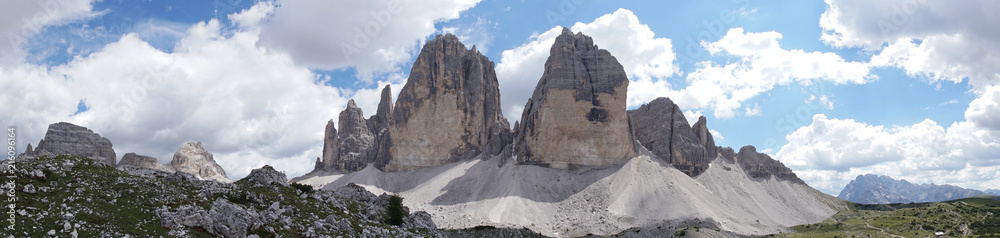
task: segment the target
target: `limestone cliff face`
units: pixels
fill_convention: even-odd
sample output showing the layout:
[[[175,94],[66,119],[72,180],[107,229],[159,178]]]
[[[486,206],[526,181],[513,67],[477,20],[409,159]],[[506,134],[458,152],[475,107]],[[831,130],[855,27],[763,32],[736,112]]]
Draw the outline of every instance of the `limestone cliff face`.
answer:
[[[369,126],[369,129],[376,137],[384,132],[391,118],[393,107],[392,101],[392,97],[390,85],[386,85],[382,90],[380,100],[377,109],[376,114],[371,116],[367,121]]]
[[[340,114],[336,126],[332,120],[328,121],[324,134],[324,145],[322,158],[317,159],[314,170],[323,171],[334,171],[349,172],[361,170],[374,162],[379,169],[387,163],[378,160],[380,148],[385,146],[379,144],[387,133],[388,119],[390,118],[392,105],[391,91],[388,85],[382,90],[382,97],[376,114],[367,119],[363,117],[363,111],[358,107],[353,99],[349,101],[347,106]]]
[[[222,167],[218,165],[214,159],[214,155],[206,150],[203,146],[201,142],[188,142],[183,145],[174,153],[173,158],[169,165],[177,171],[194,175],[201,179],[211,179],[223,182],[231,182]]]
[[[698,120],[693,126],[692,124],[692,129],[695,135],[699,139],[699,143],[705,148],[705,154],[710,160],[715,158],[718,153],[718,149],[714,141],[714,139],[711,133],[707,127],[707,119],[703,116],[699,116]]]
[[[673,165],[674,167],[692,177],[699,175],[707,169],[712,160],[716,159],[717,149],[709,131],[704,117],[700,117],[698,122],[691,128],[679,107],[668,98],[661,97],[628,112],[632,120],[633,132],[637,140],[659,158]]]
[[[472,157],[484,152],[497,154],[501,149],[491,145],[509,145],[510,136],[509,125],[501,113],[499,87],[493,63],[474,48],[468,49],[452,34],[438,36],[424,45],[412,68],[407,82],[400,92],[387,127],[387,139],[380,143],[381,159],[388,158],[387,171],[406,170],[440,165]]]
[[[314,169],[319,170],[327,170],[340,169],[334,166],[339,159],[341,142],[334,122],[332,119],[327,122],[324,132],[323,148],[322,155],[322,159],[317,161]]]
[[[353,99],[350,100],[346,109],[340,113],[339,120],[339,137],[341,141],[340,154],[337,164],[338,167],[350,171],[354,171],[362,169],[371,161],[369,154],[375,143],[375,137],[369,129],[367,120],[363,116],[363,111],[357,107]]]
[[[37,145],[37,147],[33,149],[29,146],[22,155],[26,157],[65,155],[81,156],[90,158],[101,162],[110,166],[115,166],[117,157],[110,140],[99,135],[91,130],[84,127],[65,122],[50,124],[44,137]]]
[[[516,132],[515,145],[518,162],[524,164],[537,164],[560,168],[575,166],[596,166],[622,163],[636,155],[626,109],[626,93],[629,81],[621,64],[608,51],[598,48],[590,37],[579,33],[573,34],[568,28],[564,28],[562,34],[556,38],[545,65],[545,70],[531,98],[526,105]]]

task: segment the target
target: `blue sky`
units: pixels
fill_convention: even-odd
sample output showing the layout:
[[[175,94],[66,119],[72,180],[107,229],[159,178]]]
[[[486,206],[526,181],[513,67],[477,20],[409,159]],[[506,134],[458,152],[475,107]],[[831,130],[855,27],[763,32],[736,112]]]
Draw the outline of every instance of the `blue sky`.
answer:
[[[153,155],[166,163],[175,149],[188,140],[203,141],[232,176],[239,177],[267,162],[295,176],[309,171],[320,147],[324,122],[335,117],[353,97],[369,116],[374,111],[380,87],[390,83],[398,93],[422,44],[437,34],[452,33],[496,62],[506,117],[512,124],[537,81],[552,32],[562,25],[595,37],[595,42],[620,59],[631,79],[629,109],[659,96],[671,96],[688,115],[705,115],[719,145],[735,148],[750,144],[784,162],[815,188],[834,195],[857,174],[878,173],[922,183],[946,183],[975,188],[1000,188],[1000,86],[1000,70],[990,62],[1000,62],[1000,39],[979,29],[995,29],[1000,23],[973,9],[999,9],[990,1],[971,1],[953,5],[940,1],[772,1],[727,0],[709,1],[457,1],[405,2],[385,1],[352,2],[291,0],[285,1],[114,1],[64,0],[47,9],[35,3],[4,3],[9,14],[0,30],[27,38],[12,48],[0,48],[6,55],[0,63],[0,82],[19,91],[4,97],[7,109],[23,113],[0,117],[23,131],[19,144],[35,143],[49,123],[68,121],[84,125],[112,139],[119,154],[130,152]],[[360,53],[348,56],[343,44],[359,46]],[[18,31],[28,24],[42,26],[36,31]],[[378,27],[376,34],[364,34],[365,27]],[[360,33],[366,36],[362,45],[355,42]]]

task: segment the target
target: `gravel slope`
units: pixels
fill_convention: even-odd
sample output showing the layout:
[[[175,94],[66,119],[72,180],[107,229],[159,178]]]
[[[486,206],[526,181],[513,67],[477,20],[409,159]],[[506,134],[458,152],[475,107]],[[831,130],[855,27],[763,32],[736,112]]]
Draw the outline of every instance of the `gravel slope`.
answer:
[[[706,172],[693,179],[666,164],[655,161],[646,156],[637,156],[623,165],[579,171],[572,171],[514,164],[514,159],[495,158],[454,163],[422,170],[388,173],[382,172],[370,166],[364,170],[344,175],[336,174],[297,178],[300,182],[328,189],[339,187],[352,182],[363,186],[376,194],[385,192],[398,194],[405,198],[403,203],[413,209],[428,211],[440,228],[465,228],[480,225],[518,228],[525,227],[548,236],[582,236],[588,234],[614,234],[629,228],[662,224],[666,221],[683,226],[683,222],[695,219],[715,221],[721,229],[739,234],[758,235],[780,232],[793,225],[821,222],[846,206],[842,201],[805,185],[773,180],[755,180],[745,175],[740,166],[716,159]]]

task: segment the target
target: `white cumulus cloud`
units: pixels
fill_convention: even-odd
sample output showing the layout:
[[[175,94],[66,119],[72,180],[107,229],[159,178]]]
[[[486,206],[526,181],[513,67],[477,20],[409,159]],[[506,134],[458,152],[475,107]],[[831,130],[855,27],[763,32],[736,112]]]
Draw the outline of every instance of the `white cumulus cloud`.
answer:
[[[0,10],[0,35],[4,40],[0,45],[0,63],[8,64],[17,63],[24,54],[20,48],[33,36],[48,27],[62,25],[77,20],[89,18],[101,14],[97,12],[93,12],[92,7],[93,0],[41,0],[39,1],[4,1]]]
[[[213,20],[191,25],[171,52],[160,51],[131,32],[85,57],[79,57],[64,65],[50,67],[21,64],[0,67],[0,85],[12,92],[0,95],[4,111],[20,112],[0,115],[0,120],[19,128],[18,151],[42,138],[49,123],[66,121],[90,128],[111,140],[119,156],[129,152],[154,156],[165,162],[169,161],[174,151],[186,141],[202,141],[231,178],[238,179],[263,164],[270,164],[292,176],[311,171],[314,159],[320,155],[323,125],[345,107],[346,99],[343,94],[351,92],[327,86],[320,77],[304,66],[296,65],[289,55],[257,46],[259,31],[252,29],[223,34],[219,21]],[[87,111],[74,115],[81,100],[89,107]]]
[[[743,28],[732,28],[718,41],[701,43],[712,55],[729,55],[738,57],[739,61],[724,65],[717,65],[710,62],[700,62],[697,69],[686,76],[689,86],[676,92],[678,104],[696,108],[712,108],[716,117],[725,118],[734,116],[739,108],[744,107],[743,102],[781,85],[796,83],[807,85],[819,80],[831,82],[835,84],[863,84],[877,77],[871,74],[867,63],[847,61],[833,52],[806,52],[802,50],[784,50],[778,41],[783,36],[775,31],[754,33],[744,32]],[[755,112],[754,107],[745,107],[745,112]]]
[[[872,125],[850,119],[829,118],[823,114],[816,114],[810,125],[804,126],[785,137],[789,143],[781,147],[775,155],[811,185],[827,193],[837,193],[843,186],[857,175],[867,173],[883,174],[918,182],[948,183],[975,188],[997,188],[1000,178],[994,173],[1000,173],[1000,159],[995,156],[1000,153],[1000,136],[967,121],[957,122],[945,128],[929,118],[913,125],[888,127]],[[942,177],[949,174],[963,177]]]
[[[906,0],[876,1],[848,0],[827,0],[828,7],[819,22],[823,31],[822,40],[828,44],[839,47],[861,47],[875,53],[870,62],[876,66],[889,66],[901,68],[909,75],[925,77],[932,82],[941,81],[962,82],[966,77],[977,90],[1000,81],[1000,52],[1000,31],[985,29],[1000,29],[1000,23],[995,12],[1000,9],[1000,2],[987,0],[953,1]]]
[[[359,78],[370,83],[375,76],[400,70],[401,64],[410,60],[426,36],[436,32],[434,23],[457,18],[461,12],[476,5],[480,0],[400,1],[396,0],[348,1],[297,0],[278,1],[272,16],[261,25],[261,45],[290,54],[295,62],[316,69],[343,69],[351,67],[355,69]]]

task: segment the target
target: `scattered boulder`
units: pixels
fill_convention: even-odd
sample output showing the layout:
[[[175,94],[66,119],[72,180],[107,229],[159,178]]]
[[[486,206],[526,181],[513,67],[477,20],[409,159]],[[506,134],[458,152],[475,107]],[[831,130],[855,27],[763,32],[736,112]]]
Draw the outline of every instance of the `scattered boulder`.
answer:
[[[261,168],[253,169],[249,174],[240,181],[247,181],[251,183],[251,184],[267,186],[273,184],[277,184],[283,186],[289,186],[289,184],[286,176],[284,173],[277,171],[272,167],[268,165],[266,165]]]
[[[754,146],[747,145],[741,148],[736,155],[736,160],[743,170],[752,178],[769,179],[773,176],[778,180],[789,181],[801,184],[805,184],[792,170],[785,166],[780,162],[763,153],[759,153]]]
[[[259,215],[251,209],[245,209],[238,205],[234,204],[223,198],[218,198],[213,203],[208,213],[213,222],[212,226],[215,233],[225,237],[246,237],[248,230],[254,230],[263,225],[259,219]]]
[[[403,228],[408,229],[414,228],[421,229],[425,229],[434,230],[438,228],[432,219],[431,215],[426,212],[422,211],[417,211],[410,214],[404,218],[404,222],[402,225]]]
[[[638,154],[634,146],[626,108],[626,93],[629,81],[622,65],[608,51],[598,48],[591,37],[564,28],[562,34],[556,38],[546,62],[544,74],[539,80],[531,99],[527,102],[516,134],[515,145],[518,162],[524,164],[535,164],[563,168],[574,166],[596,166],[622,163]]]
[[[699,175],[707,169],[710,162],[716,158],[715,154],[717,149],[705,124],[704,117],[699,118],[699,122],[693,128],[689,126],[686,118],[678,105],[674,104],[669,98],[661,97],[628,112],[631,120],[635,138],[645,147],[660,159],[672,165],[679,170],[692,177]],[[697,135],[703,133],[706,138],[702,139]]]
[[[209,179],[221,182],[231,182],[222,167],[218,165],[214,159],[214,155],[206,150],[203,146],[201,142],[187,142],[174,153],[173,160],[168,164],[178,172],[182,172],[194,175],[200,179],[208,180]]]
[[[139,155],[134,153],[126,153],[121,159],[118,163],[118,168],[129,166],[129,167],[142,168],[156,170],[171,173],[175,172],[174,168],[168,165],[160,164],[158,163],[158,159],[153,157],[143,155]]]
[[[32,158],[42,156],[46,156],[67,155],[87,157],[98,161],[109,166],[115,166],[117,157],[110,140],[101,136],[91,130],[84,127],[65,122],[50,124],[44,137],[33,150],[29,145],[21,156],[25,158]]]
[[[156,216],[160,221],[162,226],[168,228],[193,227],[210,227],[210,225],[214,223],[209,216],[208,212],[199,207],[190,205],[183,205],[172,211],[166,207],[161,207],[156,210]]]
[[[175,172],[171,174],[164,178],[165,181],[172,182],[192,182],[199,181],[200,179],[194,175],[189,173],[179,171],[175,171]]]
[[[184,227],[203,227],[208,232],[214,235],[219,235],[223,237],[246,237],[248,231],[261,227],[263,224],[260,220],[260,216],[251,209],[246,209],[223,198],[218,198],[212,204],[208,212],[199,207],[188,205],[184,205],[173,211],[165,207],[160,208],[155,211],[163,227],[177,229]]]
[[[493,62],[476,50],[475,46],[468,50],[453,34],[437,35],[425,44],[413,65],[407,82],[402,89],[392,111],[385,142],[380,144],[378,160],[389,160],[384,170],[389,171],[407,170],[441,165],[474,157],[484,152],[497,154],[502,149],[497,146],[509,144],[509,125],[501,110],[499,89]]]

